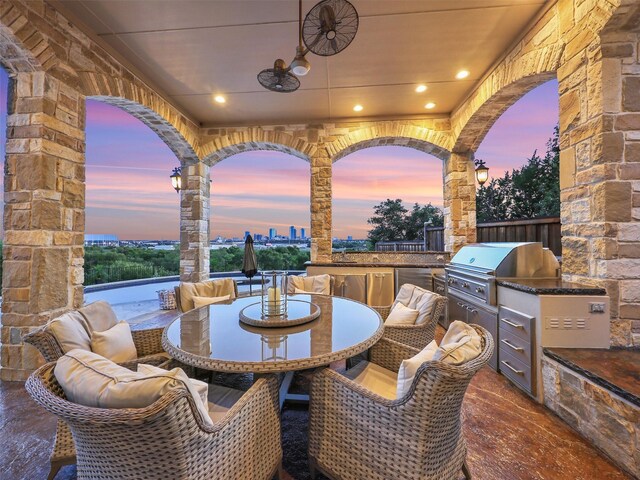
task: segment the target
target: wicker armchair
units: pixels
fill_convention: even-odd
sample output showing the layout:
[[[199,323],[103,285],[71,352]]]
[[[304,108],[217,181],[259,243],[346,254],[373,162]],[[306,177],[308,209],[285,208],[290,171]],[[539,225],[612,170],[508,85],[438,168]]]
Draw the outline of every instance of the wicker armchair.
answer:
[[[132,330],[132,336],[139,358],[123,364],[126,368],[135,369],[138,363],[145,363],[168,368],[171,361],[161,346],[162,328],[142,330]],[[68,426],[63,421],[59,419],[53,448],[50,457],[50,471],[48,479],[52,480],[62,466],[76,463],[76,452],[72,436]],[[64,353],[60,345],[54,336],[48,329],[48,325],[44,325],[23,337],[24,342],[33,346],[41,353],[46,362],[56,362]]]
[[[54,375],[55,363],[49,363],[35,371],[26,382],[26,389],[36,402],[71,426],[78,453],[78,479],[181,479],[260,480],[272,478],[276,473],[280,479],[282,452],[280,438],[280,417],[278,405],[278,385],[275,377],[261,378],[239,399],[220,421],[211,426],[205,425],[198,414],[193,399],[187,391],[182,389],[172,390],[147,408],[107,409],[85,407],[68,401]]]
[[[466,445],[461,430],[461,406],[468,384],[476,372],[489,360],[494,348],[492,336],[482,327],[472,325],[482,336],[482,352],[476,359],[458,366],[436,361],[427,362],[419,368],[410,390],[403,398],[391,400],[381,397],[337,372],[327,369],[320,370],[312,380],[309,429],[309,457],[312,479],[318,470],[331,478],[345,480],[377,480],[400,479],[424,480],[457,478],[462,470],[466,478],[471,478],[465,463]],[[402,360],[417,354],[417,349],[384,338],[371,349],[371,362],[397,373]]]
[[[385,325],[384,338],[390,339],[421,350],[435,338],[436,327],[440,318],[443,313],[447,303],[447,298],[438,294],[432,293],[436,297],[435,304],[430,315],[423,323],[415,325]],[[384,321],[386,320],[394,304],[389,306],[372,306],[381,316]]]

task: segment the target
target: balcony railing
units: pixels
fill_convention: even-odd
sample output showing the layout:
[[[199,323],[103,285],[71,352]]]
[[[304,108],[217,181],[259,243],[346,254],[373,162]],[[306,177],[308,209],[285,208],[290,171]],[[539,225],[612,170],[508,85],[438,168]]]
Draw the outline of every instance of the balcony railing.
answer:
[[[562,251],[561,244],[561,227],[560,218],[556,217],[546,218],[515,220],[485,223],[477,225],[477,242],[542,242],[544,247],[549,248],[555,255],[560,256]],[[406,252],[425,251],[444,251],[444,227],[425,227],[425,241],[401,241],[379,242],[375,246],[376,251],[402,251]]]

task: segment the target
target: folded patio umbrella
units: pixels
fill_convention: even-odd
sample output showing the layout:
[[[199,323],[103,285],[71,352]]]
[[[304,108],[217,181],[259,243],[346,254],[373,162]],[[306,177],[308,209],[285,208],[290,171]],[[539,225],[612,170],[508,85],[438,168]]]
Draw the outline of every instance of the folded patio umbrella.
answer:
[[[251,278],[256,275],[258,271],[257,266],[257,260],[254,248],[254,243],[251,235],[247,235],[245,242],[244,256],[243,260],[242,273],[249,279],[250,291],[250,296],[252,293],[252,289]]]

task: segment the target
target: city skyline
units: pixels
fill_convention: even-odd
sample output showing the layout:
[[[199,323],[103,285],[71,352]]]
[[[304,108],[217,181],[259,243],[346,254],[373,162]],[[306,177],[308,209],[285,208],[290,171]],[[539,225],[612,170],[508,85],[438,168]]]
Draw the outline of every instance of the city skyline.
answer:
[[[179,239],[179,197],[171,187],[169,175],[178,162],[173,153],[148,127],[122,110],[93,100],[87,100],[86,173],[86,232],[94,234],[114,234],[123,239]],[[212,167],[211,236],[240,237],[245,230],[267,233],[270,226],[285,232],[292,225],[309,227],[309,165],[304,160],[278,152],[256,151],[235,155]],[[333,167],[333,238],[365,238],[368,230],[367,220],[373,213],[373,206],[388,198],[402,198],[409,208],[414,202],[442,207],[442,162],[434,157],[409,148],[378,147],[358,151],[338,161]],[[501,176],[505,171],[520,167],[534,151],[544,152],[546,142],[558,120],[558,104],[557,81],[551,81],[534,89],[503,114],[489,132],[476,153],[476,157],[486,159],[491,176]],[[6,126],[6,105],[7,74],[0,68],[0,152],[4,158]]]

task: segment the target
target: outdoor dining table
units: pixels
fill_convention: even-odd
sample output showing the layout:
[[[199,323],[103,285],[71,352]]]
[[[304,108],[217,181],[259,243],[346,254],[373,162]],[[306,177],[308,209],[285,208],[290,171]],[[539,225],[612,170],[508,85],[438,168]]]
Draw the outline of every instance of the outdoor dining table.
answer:
[[[320,307],[320,315],[310,322],[291,327],[259,327],[248,325],[240,321],[240,311],[261,300],[261,296],[248,296],[195,309],[182,314],[165,328],[162,338],[163,347],[170,356],[183,363],[197,368],[219,372],[264,374],[275,373],[286,373],[280,390],[281,404],[284,400],[295,371],[323,366],[358,355],[371,347],[383,336],[383,321],[378,313],[367,305],[346,298],[324,295],[307,295],[300,294],[290,296],[289,309],[310,308],[309,302]],[[288,396],[287,399],[302,399],[302,397]]]

